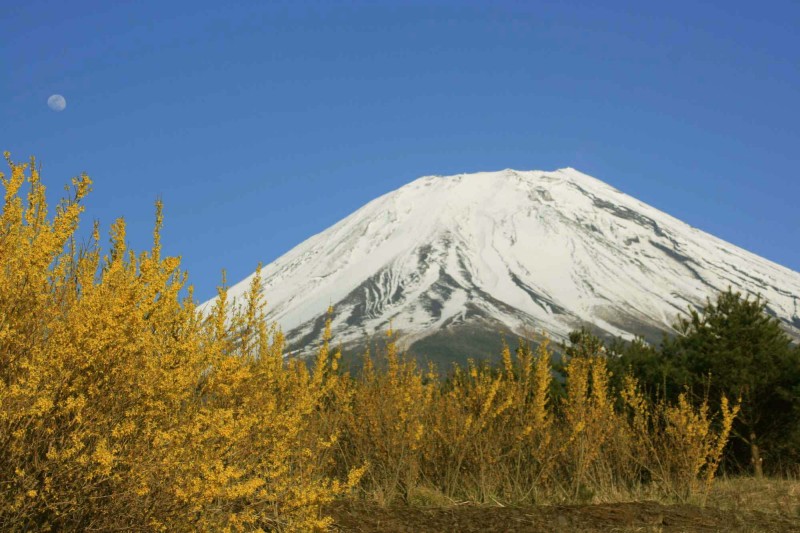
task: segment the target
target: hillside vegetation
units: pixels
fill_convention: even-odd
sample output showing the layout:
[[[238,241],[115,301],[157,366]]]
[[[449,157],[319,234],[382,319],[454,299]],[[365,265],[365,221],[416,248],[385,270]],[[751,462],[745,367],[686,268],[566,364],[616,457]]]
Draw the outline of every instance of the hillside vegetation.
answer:
[[[612,375],[604,348],[572,350],[558,374],[552,369],[549,345],[505,347],[498,368],[475,363],[453,370],[420,367],[399,353],[391,331],[379,353],[364,355],[363,371],[353,377],[339,368],[341,353],[331,345],[330,322],[313,365],[284,359],[282,332],[264,321],[260,276],[255,276],[244,305],[232,310],[222,286],[215,306],[205,318],[198,313],[178,258],[161,255],[162,208],[158,203],[152,249],[138,254],[126,247],[124,221],[112,224],[110,246],[104,252],[97,224],[88,244],[76,243],[76,230],[91,181],[85,175],[73,180],[69,196],[58,203],[51,217],[36,164],[18,165],[9,160],[0,225],[0,530],[304,531],[329,528],[333,520],[322,511],[341,498],[388,505],[464,501],[498,504],[569,503],[655,498],[703,503],[711,492],[735,418],[748,404],[719,390],[700,398],[687,390],[670,397],[651,397],[633,375]]]

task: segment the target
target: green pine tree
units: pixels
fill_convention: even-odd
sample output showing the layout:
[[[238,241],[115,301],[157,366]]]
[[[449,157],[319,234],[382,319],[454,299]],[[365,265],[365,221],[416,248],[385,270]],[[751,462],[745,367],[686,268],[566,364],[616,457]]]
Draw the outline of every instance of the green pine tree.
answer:
[[[800,402],[800,351],[781,328],[779,321],[767,313],[766,302],[760,297],[750,298],[728,289],[713,302],[709,301],[701,311],[691,310],[688,318],[681,318],[676,325],[678,336],[664,343],[662,356],[663,364],[671,364],[680,369],[670,374],[673,381],[684,379],[697,395],[708,394],[712,401],[724,394],[733,399],[741,398],[741,411],[734,426],[733,453],[740,460],[745,459],[751,463],[756,476],[762,476],[762,462],[767,462],[773,471],[788,461],[795,462],[800,458],[800,432],[798,425]]]

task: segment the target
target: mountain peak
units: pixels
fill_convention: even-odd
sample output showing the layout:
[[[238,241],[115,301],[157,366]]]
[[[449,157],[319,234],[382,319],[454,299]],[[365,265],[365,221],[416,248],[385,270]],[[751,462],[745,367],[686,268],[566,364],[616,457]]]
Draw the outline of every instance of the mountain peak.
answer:
[[[629,337],[640,334],[654,339],[669,330],[677,315],[730,287],[748,294],[761,293],[789,332],[800,339],[796,302],[800,293],[800,275],[696,229],[582,172],[569,167],[552,171],[520,171],[512,169],[447,176],[425,176],[376,199],[318,235],[313,236],[263,269],[269,318],[280,323],[291,346],[304,347],[318,340],[329,303],[337,309],[332,330],[340,343],[357,342],[386,330],[390,321],[408,345],[461,328],[478,328],[499,339],[498,332],[524,335],[544,331],[560,340],[581,325],[590,325],[606,335]],[[243,297],[250,278],[230,288],[231,297]]]

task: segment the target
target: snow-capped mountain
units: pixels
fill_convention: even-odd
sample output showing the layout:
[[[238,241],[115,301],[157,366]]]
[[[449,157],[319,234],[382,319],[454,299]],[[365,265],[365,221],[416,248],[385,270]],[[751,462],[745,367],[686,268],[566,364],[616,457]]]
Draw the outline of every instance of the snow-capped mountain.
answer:
[[[469,327],[491,332],[497,340],[500,331],[524,335],[544,331],[559,340],[584,324],[613,336],[643,335],[653,338],[670,329],[677,315],[730,287],[743,293],[760,294],[768,300],[769,309],[793,336],[800,339],[800,274],[711,236],[572,168],[550,172],[509,170],[450,176],[425,176],[376,199],[318,235],[313,236],[263,269],[269,320],[279,322],[292,348],[311,347],[320,335],[327,306],[334,305],[333,333],[337,341],[348,344],[386,331],[390,323],[407,346],[438,333]],[[252,278],[248,278],[230,288],[229,296],[242,299]]]

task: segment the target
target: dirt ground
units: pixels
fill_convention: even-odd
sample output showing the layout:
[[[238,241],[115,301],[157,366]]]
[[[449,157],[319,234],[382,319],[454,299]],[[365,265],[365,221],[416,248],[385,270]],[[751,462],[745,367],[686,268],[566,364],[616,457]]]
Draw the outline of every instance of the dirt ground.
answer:
[[[447,532],[664,532],[800,532],[800,519],[791,516],[746,510],[725,510],[687,505],[664,505],[654,502],[639,502],[604,504],[527,507],[506,507],[473,505],[469,504],[438,508],[412,507],[392,507],[386,508],[361,503],[341,502],[331,506],[328,511],[335,521],[334,531],[349,532],[396,532],[400,533]]]

